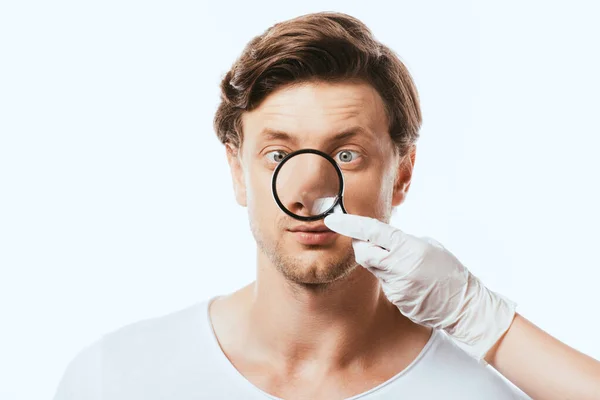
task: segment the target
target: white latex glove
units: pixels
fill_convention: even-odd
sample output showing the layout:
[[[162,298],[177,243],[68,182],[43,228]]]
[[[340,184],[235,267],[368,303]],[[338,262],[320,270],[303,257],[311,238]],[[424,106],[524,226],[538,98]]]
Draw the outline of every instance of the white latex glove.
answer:
[[[337,196],[330,196],[328,197],[320,197],[318,198],[314,201],[310,211],[311,211],[311,215],[318,215],[323,213],[327,211],[334,203],[337,198]]]
[[[438,242],[433,239],[415,237],[376,219],[354,215],[336,213],[327,216],[323,221],[329,229],[352,238],[356,261],[380,279],[383,291],[391,302],[397,306],[401,313],[416,323],[445,331],[452,337],[462,343],[462,347],[480,362],[485,363],[484,356],[508,329],[515,315],[516,304],[503,296],[490,290]]]

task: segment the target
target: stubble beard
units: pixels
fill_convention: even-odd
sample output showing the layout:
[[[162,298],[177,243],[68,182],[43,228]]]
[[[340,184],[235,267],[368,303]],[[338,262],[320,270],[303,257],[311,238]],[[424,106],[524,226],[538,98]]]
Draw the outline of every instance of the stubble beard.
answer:
[[[288,281],[297,285],[313,289],[320,290],[326,289],[332,283],[343,279],[350,275],[358,265],[355,260],[353,248],[349,242],[344,250],[336,250],[334,255],[325,255],[316,261],[306,260],[299,256],[288,255],[284,245],[283,235],[279,235],[280,240],[274,240],[268,239],[258,227],[250,223],[251,230],[259,248],[269,259],[274,266],[284,277]],[[315,245],[316,246],[304,246],[307,251],[318,251],[324,247]],[[277,231],[283,231],[281,228]]]

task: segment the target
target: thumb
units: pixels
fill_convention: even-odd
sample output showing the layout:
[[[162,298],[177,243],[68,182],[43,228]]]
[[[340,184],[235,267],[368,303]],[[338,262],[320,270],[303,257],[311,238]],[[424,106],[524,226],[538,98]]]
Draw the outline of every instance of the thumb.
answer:
[[[381,261],[390,253],[388,251],[374,244],[357,239],[353,239],[352,244],[355,256],[355,259],[357,263],[373,272],[372,269],[379,270],[385,270],[385,267]]]

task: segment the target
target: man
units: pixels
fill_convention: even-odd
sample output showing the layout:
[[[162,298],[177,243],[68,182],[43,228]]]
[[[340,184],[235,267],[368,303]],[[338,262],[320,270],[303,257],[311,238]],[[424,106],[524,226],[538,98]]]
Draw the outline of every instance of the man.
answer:
[[[408,71],[392,51],[376,41],[363,23],[345,14],[317,13],[280,23],[253,39],[222,81],[222,101],[215,118],[216,133],[225,146],[237,202],[248,209],[251,230],[257,244],[256,281],[230,295],[218,297],[163,317],[139,322],[109,334],[80,353],[68,367],[55,399],[181,399],[397,399],[404,398],[511,399],[523,396],[480,361],[498,337],[507,330],[514,314],[514,304],[488,291],[470,275],[435,240],[413,240],[387,225],[394,208],[405,200],[410,184],[421,117],[417,93]],[[332,156],[344,172],[347,212],[367,218],[334,215],[325,221],[299,222],[281,211],[271,196],[271,177],[277,164],[288,154],[302,148],[317,149]],[[394,266],[411,260],[423,270],[451,264],[456,276],[435,284],[422,284],[413,274],[409,284],[401,281],[414,270],[394,274]],[[498,320],[496,329],[477,331],[481,310],[493,310]],[[302,199],[286,205],[299,215],[311,208]],[[471,355],[461,349],[442,329],[463,341]],[[464,276],[465,286],[452,286]]]

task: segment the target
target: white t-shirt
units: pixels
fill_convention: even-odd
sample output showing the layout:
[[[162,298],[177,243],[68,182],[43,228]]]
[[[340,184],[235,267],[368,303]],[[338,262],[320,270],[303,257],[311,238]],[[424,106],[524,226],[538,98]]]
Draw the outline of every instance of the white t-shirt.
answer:
[[[245,379],[230,362],[222,351],[214,334],[208,312],[209,301],[203,301],[186,308],[161,317],[139,321],[108,334],[82,350],[69,364],[59,385],[54,400],[147,400],[170,399],[176,400],[221,399],[246,399],[250,400],[278,399],[264,392]],[[379,386],[350,398],[366,400],[411,399],[451,399],[472,400],[529,399],[523,393],[503,379],[492,367],[480,365],[462,350],[443,331],[434,331],[428,342],[419,355],[407,368]]]

